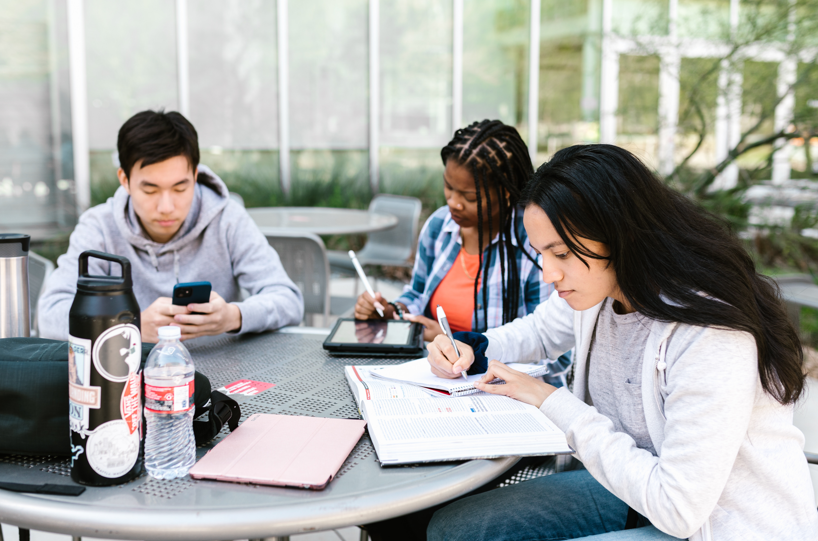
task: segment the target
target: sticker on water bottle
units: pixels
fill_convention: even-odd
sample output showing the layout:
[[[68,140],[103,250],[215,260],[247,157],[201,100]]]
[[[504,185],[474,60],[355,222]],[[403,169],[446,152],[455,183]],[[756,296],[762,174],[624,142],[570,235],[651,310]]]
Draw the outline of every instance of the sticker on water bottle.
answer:
[[[194,378],[190,377],[180,385],[169,387],[151,385],[146,378],[145,391],[145,410],[153,413],[168,414],[180,413],[188,411],[193,407],[194,385]]]

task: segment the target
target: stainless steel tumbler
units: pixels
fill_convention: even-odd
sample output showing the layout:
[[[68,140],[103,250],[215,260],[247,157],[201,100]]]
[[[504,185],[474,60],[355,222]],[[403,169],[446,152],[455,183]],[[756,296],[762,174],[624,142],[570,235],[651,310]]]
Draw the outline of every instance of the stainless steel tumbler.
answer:
[[[10,233],[0,233],[0,338],[21,337],[30,337],[29,277],[28,272],[28,258],[30,239],[29,235]]]

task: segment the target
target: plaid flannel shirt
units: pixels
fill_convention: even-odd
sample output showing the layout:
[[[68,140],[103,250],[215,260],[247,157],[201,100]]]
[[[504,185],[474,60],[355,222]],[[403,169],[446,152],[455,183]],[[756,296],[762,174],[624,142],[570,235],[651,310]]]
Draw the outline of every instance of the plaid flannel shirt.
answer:
[[[452,267],[461,249],[460,227],[452,218],[448,206],[436,210],[425,223],[421,231],[410,285],[405,286],[402,295],[395,300],[404,304],[411,314],[421,314],[434,319],[434,315],[429,304],[432,294]],[[538,305],[546,300],[554,290],[553,285],[542,282],[539,268],[522,252],[523,248],[537,260],[539,256],[530,245],[523,224],[523,211],[519,208],[513,210],[512,221],[518,235],[511,235],[512,253],[516,260],[520,281],[520,300],[516,317],[521,317],[533,312]],[[502,325],[502,308],[501,267],[499,259],[499,234],[497,234],[483,253],[483,260],[489,259],[488,273],[483,273],[472,323],[472,330],[477,332]],[[546,376],[545,380],[553,384],[564,384],[564,376],[570,365],[570,355],[566,354],[555,361],[547,360],[543,362],[552,364],[550,376]],[[487,284],[487,325],[484,321],[482,288]],[[523,247],[518,246],[517,237],[523,242]],[[505,264],[506,276],[510,270]]]

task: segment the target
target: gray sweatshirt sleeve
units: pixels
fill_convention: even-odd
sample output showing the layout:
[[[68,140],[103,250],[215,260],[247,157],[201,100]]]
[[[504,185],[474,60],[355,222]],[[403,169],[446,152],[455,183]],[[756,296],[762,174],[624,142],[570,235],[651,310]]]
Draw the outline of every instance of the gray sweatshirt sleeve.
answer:
[[[48,277],[38,301],[37,314],[40,337],[58,340],[68,340],[69,312],[75,295],[78,275],[78,259],[80,254],[87,250],[95,250],[106,251],[105,238],[93,211],[89,211],[82,215],[70,237],[68,251],[58,258],[56,270]],[[89,259],[89,274],[94,275],[106,275],[110,272],[99,259]]]
[[[495,359],[505,363],[537,361],[541,359],[556,359],[576,345],[573,327],[575,311],[554,291],[548,300],[539,305],[533,313],[496,328],[487,330],[484,334],[490,339],[485,356],[490,360]]]
[[[302,293],[285,272],[279,257],[247,213],[242,208],[240,212],[229,212],[229,218],[232,226],[228,236],[231,261],[234,275],[240,286],[250,292],[250,297],[243,301],[234,303],[241,309],[242,325],[239,333],[268,331],[289,325],[297,325],[301,322],[304,312],[304,305]]]
[[[666,422],[659,458],[638,447],[629,435],[617,431],[609,419],[564,389],[557,390],[544,401],[540,409],[565,432],[569,443],[590,473],[605,487],[651,521],[656,528],[675,537],[686,539],[697,531],[711,514],[724,490],[740,448],[745,440],[755,400],[759,391],[756,344],[751,334],[711,327],[689,327],[687,336],[677,335],[673,340],[678,344],[670,346],[667,379],[661,391],[668,394],[663,407]],[[743,496],[747,498],[764,498],[764,487],[759,486],[759,493]]]

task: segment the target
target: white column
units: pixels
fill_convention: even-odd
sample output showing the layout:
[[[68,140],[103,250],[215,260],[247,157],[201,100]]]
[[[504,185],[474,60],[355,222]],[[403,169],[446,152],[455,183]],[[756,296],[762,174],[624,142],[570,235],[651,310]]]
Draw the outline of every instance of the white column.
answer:
[[[722,162],[728,155],[729,151],[737,145],[741,135],[741,129],[742,87],[743,77],[741,65],[736,58],[722,61],[718,79],[718,89],[715,132],[716,138],[716,163]],[[715,190],[730,189],[738,185],[738,165],[734,162],[729,165],[717,176],[710,189]],[[739,0],[730,0],[730,21],[731,31],[735,32],[739,19]]]
[[[463,126],[463,120],[462,108],[463,100],[463,48],[464,0],[453,0],[453,62],[452,85],[452,132]]]
[[[176,0],[176,27],[177,49],[177,79],[179,112],[188,119],[190,114],[189,65],[188,24],[188,4],[187,0]]]
[[[662,56],[661,60],[659,78],[659,146],[658,150],[659,170],[662,175],[669,175],[675,169],[675,139],[678,122],[680,87],[679,74],[681,61],[678,48],[671,46]]]
[[[379,43],[379,0],[369,0],[369,20],[368,25],[369,45],[369,150],[370,184],[373,195],[379,193],[379,134],[380,112],[380,92]]]
[[[678,8],[678,0],[670,0],[669,9],[668,46],[662,48],[660,56],[659,91],[659,139],[658,144],[659,172],[663,175],[669,175],[675,169],[675,139],[678,122],[680,83],[680,66],[681,60],[676,31],[676,23]]]
[[[540,54],[541,0],[531,0],[530,7],[530,26],[529,71],[528,108],[528,147],[531,160],[535,168],[539,165],[536,158],[538,142],[538,122]]]
[[[792,122],[795,104],[794,85],[797,79],[797,57],[788,56],[779,65],[777,80],[777,96],[780,100],[775,110],[774,123],[774,131],[779,132],[786,130]],[[784,184],[790,179],[791,170],[790,159],[791,147],[786,139],[777,139],[774,145],[774,149],[772,168],[772,184]],[[787,42],[792,43],[795,38],[795,0],[790,0],[789,23]],[[809,141],[805,141],[805,153],[810,151]]]
[[[80,214],[90,206],[90,163],[87,88],[85,36],[84,27],[84,0],[67,0],[67,11],[69,54],[70,84],[71,96],[72,138],[75,188],[77,208]]]
[[[602,45],[600,83],[600,143],[614,144],[616,140],[616,112],[618,104],[618,96],[619,54],[615,47],[614,38],[612,34],[612,0],[603,0],[602,9]]]
[[[289,87],[288,50],[288,0],[277,0],[277,28],[278,70],[279,140],[280,182],[284,194],[288,195],[290,191],[290,152],[289,129]]]
[[[778,132],[786,130],[792,121],[795,102],[793,87],[797,78],[797,59],[789,57],[779,64],[777,83],[777,94],[780,100],[775,110],[774,125],[774,130]],[[772,173],[772,184],[783,184],[789,180],[791,171],[790,158],[790,146],[785,139],[779,139],[774,143],[775,151],[773,156]],[[809,151],[809,142],[806,141],[806,151]]]

